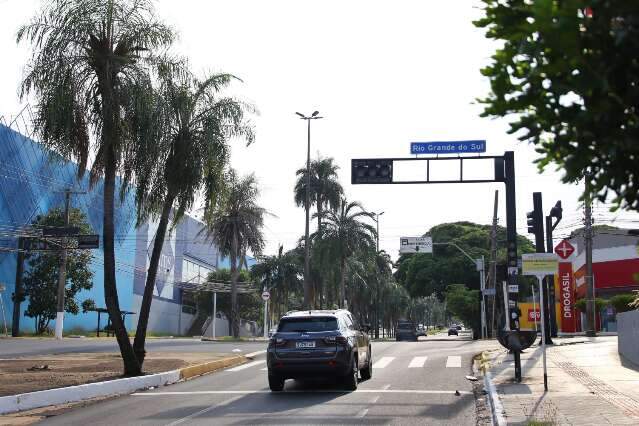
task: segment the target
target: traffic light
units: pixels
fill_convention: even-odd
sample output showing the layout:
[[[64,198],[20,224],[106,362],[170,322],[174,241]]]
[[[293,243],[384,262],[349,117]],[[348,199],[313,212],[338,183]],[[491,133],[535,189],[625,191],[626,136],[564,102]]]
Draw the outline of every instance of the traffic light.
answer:
[[[353,159],[351,167],[351,184],[388,184],[393,182],[393,160],[387,159]]]
[[[535,245],[537,253],[545,252],[544,235],[544,221],[542,203],[542,194],[539,192],[533,192],[533,211],[531,211],[526,214],[527,218],[528,233],[535,234]]]
[[[533,211],[527,212],[526,215],[527,217],[528,233],[536,235],[539,231],[539,227],[541,224],[541,218],[540,218],[538,213],[540,213],[534,210]]]

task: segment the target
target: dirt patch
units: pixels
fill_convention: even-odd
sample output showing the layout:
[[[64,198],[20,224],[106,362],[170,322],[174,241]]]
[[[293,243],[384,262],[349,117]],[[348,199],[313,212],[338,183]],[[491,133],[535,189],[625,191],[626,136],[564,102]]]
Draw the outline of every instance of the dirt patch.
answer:
[[[0,360],[0,397],[4,396],[36,391],[77,385],[121,378],[123,366],[119,353],[92,353],[86,354],[52,355],[4,360]],[[145,373],[150,374],[168,371],[221,358],[223,354],[199,353],[182,354],[178,353],[154,353],[147,356],[144,365]]]

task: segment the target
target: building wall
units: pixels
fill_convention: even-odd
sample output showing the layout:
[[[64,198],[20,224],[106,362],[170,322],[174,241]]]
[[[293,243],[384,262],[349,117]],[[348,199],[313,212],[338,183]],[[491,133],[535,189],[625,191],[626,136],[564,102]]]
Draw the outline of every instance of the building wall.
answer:
[[[17,237],[21,228],[30,225],[37,215],[45,213],[51,208],[64,206],[63,190],[68,187],[88,193],[72,196],[72,206],[83,210],[95,233],[102,235],[103,205],[103,181],[90,188],[87,175],[78,180],[76,164],[63,160],[26,136],[0,123],[0,282],[6,284],[6,290],[0,294],[6,310],[6,317],[10,327],[13,308],[11,297],[15,289]],[[154,294],[149,331],[162,333],[181,334],[191,325],[194,315],[184,312],[180,315],[182,295],[176,283],[182,280],[184,260],[188,259],[209,270],[214,270],[219,263],[217,249],[209,243],[201,232],[202,223],[187,215],[167,236],[163,248]],[[136,211],[133,190],[129,190],[122,201],[116,200],[115,216],[116,256],[116,276],[120,309],[137,313],[126,317],[126,326],[130,329],[136,326],[139,309],[157,222],[145,223],[136,229]],[[102,245],[100,249],[92,250],[94,257],[91,267],[93,274],[93,289],[77,294],[78,305],[87,298],[93,299],[98,307],[105,307],[103,278],[104,259]],[[94,329],[97,325],[97,313],[65,314],[65,331],[74,328]],[[21,314],[21,331],[33,331],[33,320]],[[27,300],[21,304],[21,312],[25,311],[28,305]]]

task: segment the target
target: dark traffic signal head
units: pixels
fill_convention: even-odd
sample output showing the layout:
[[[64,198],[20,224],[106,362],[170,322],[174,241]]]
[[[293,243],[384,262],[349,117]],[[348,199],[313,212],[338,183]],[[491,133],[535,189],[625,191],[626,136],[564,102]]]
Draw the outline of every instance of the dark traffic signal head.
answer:
[[[527,232],[531,234],[535,234],[537,233],[538,223],[537,215],[535,211],[534,210],[526,213],[527,219],[527,224],[528,228]]]
[[[393,160],[385,159],[352,159],[351,182],[353,184],[387,184],[392,183],[393,177]]]

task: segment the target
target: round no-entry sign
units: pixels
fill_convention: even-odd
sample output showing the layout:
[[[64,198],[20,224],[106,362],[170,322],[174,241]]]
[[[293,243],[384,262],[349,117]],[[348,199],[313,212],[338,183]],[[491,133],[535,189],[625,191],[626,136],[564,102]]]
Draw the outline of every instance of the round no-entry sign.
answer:
[[[265,290],[262,294],[262,298],[265,302],[266,301],[270,299],[270,292],[266,291]]]

